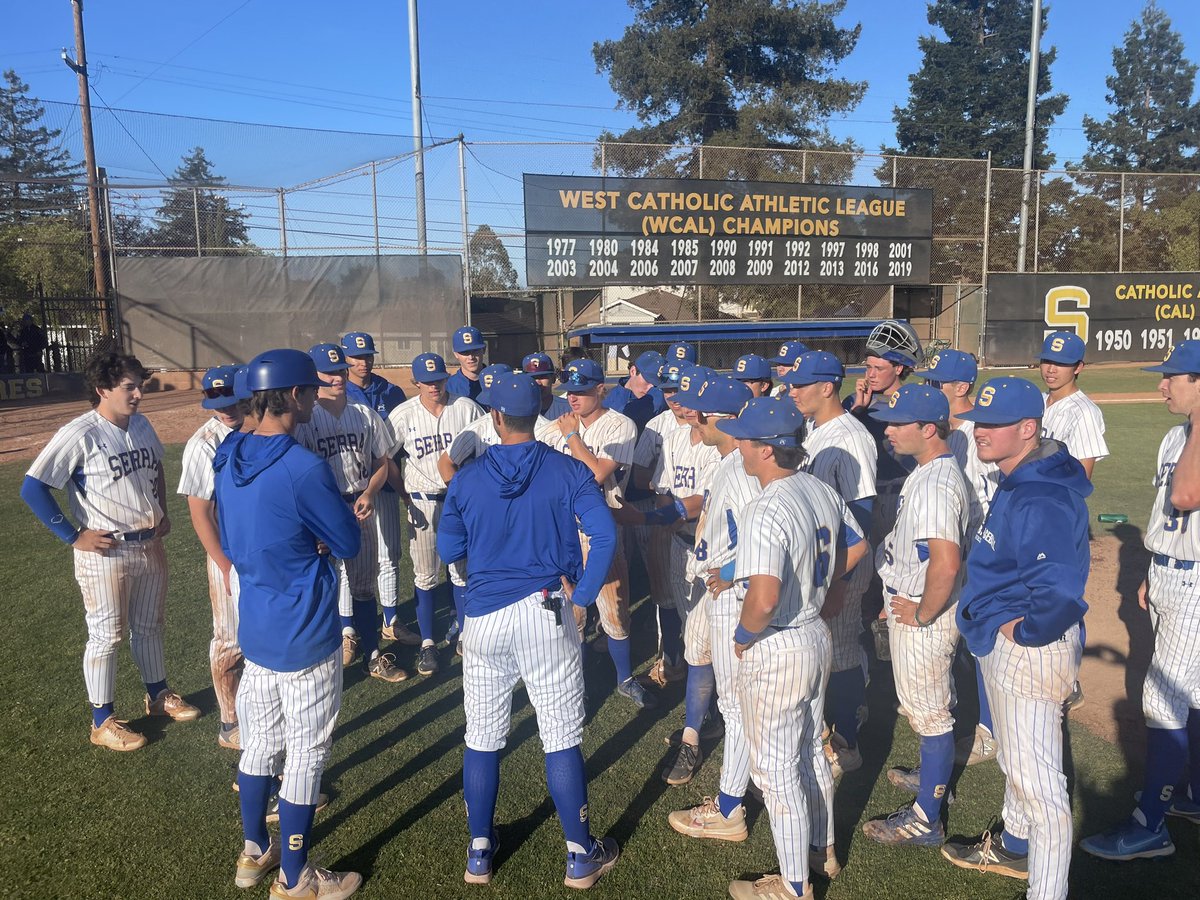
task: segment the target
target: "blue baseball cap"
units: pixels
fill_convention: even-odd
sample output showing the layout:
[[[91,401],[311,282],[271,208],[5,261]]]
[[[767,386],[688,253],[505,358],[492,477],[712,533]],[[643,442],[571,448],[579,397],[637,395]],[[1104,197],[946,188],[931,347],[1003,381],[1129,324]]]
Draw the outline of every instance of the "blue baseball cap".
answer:
[[[318,372],[329,374],[343,371],[349,368],[342,350],[338,345],[331,343],[320,343],[310,348],[309,353]]]
[[[584,358],[572,361],[564,370],[563,391],[567,393],[579,393],[588,391],[604,383],[604,372],[596,362],[590,359]]]
[[[252,392],[300,387],[322,387],[313,359],[309,354],[293,349],[282,348],[262,352],[249,362],[245,379],[245,387]]]
[[[962,351],[950,349],[938,351],[929,368],[914,372],[916,376],[927,380],[941,383],[956,382],[974,383],[978,374],[978,366],[974,357]]]
[[[1086,349],[1084,341],[1074,333],[1060,331],[1051,333],[1045,338],[1039,356],[1040,360],[1059,364],[1074,365],[1083,361]]]
[[[236,370],[234,378],[234,396],[236,400],[249,400],[252,396],[252,392],[247,388],[246,379],[248,370],[248,366],[239,366]]]
[[[844,366],[838,358],[826,351],[807,351],[795,360],[792,370],[783,376],[782,381],[789,386],[803,386],[816,383],[837,383],[843,380],[845,376]]]
[[[675,398],[681,406],[704,413],[735,415],[753,398],[753,393],[748,386],[730,376],[721,374],[705,379],[697,390],[682,392]]]
[[[669,400],[687,407],[691,399],[695,397],[707,381],[718,376],[716,372],[706,367],[686,364],[680,367],[679,389]]]
[[[481,331],[473,326],[464,326],[455,331],[452,338],[452,347],[455,352],[482,351],[486,348]]]
[[[237,400],[235,385],[236,367],[231,365],[225,365],[209,368],[202,377],[201,390],[204,394],[201,404],[202,408],[212,410],[224,408],[235,404]]]
[[[423,353],[415,357],[412,362],[412,378],[419,383],[433,383],[444,380],[449,377],[443,357],[435,353]]]
[[[881,404],[874,407],[870,412],[871,417],[878,421],[895,424],[948,422],[950,413],[948,400],[941,391],[926,385],[909,384],[903,386],[892,394],[886,406]]]
[[[672,362],[684,362],[695,363],[697,358],[697,352],[695,346],[685,341],[680,341],[670,345],[665,355],[666,359]]]
[[[770,358],[769,362],[778,366],[785,365],[793,365],[798,358],[805,353],[809,352],[809,347],[799,340],[790,340],[784,342],[781,346],[778,354],[774,357]]]
[[[805,419],[791,400],[761,397],[749,400],[741,409],[736,419],[726,419],[717,423],[717,429],[736,438],[756,440],[778,447],[798,447],[803,438]],[[799,429],[801,438],[795,437]]]
[[[370,334],[363,332],[351,332],[343,336],[341,340],[341,346],[345,356],[360,357],[371,355],[375,355],[376,351],[373,339]]]
[[[527,355],[523,358],[521,368],[525,373],[536,376],[545,375],[553,375],[555,372],[555,367],[549,355],[543,352],[536,352]]]
[[[480,397],[494,384],[497,379],[513,373],[512,367],[506,364],[501,363],[489,365],[480,372],[479,381],[483,389],[481,392]],[[477,397],[477,401],[482,405],[489,405]]]
[[[751,353],[739,357],[732,368],[731,376],[736,379],[744,381],[751,380],[770,380],[774,376],[768,361],[758,354]]]
[[[1044,399],[1038,387],[1028,380],[1012,376],[1004,376],[990,379],[978,393],[973,410],[958,414],[958,418],[978,423],[1002,425],[1014,423],[1027,418],[1041,419],[1045,411]]]
[[[663,355],[655,351],[645,351],[637,357],[633,364],[637,368],[639,375],[653,386],[659,386],[659,373],[666,363]]]
[[[512,372],[511,367],[503,366],[504,371],[495,373],[492,382],[478,395],[477,402],[492,409],[511,416],[526,417],[537,415],[541,410],[541,390],[529,374]],[[485,369],[480,378],[481,382],[488,370]]]
[[[659,387],[664,390],[678,390],[680,387],[680,382],[683,376],[689,368],[686,364],[682,365],[673,363],[668,363],[661,368],[659,375]]]
[[[1182,374],[1200,374],[1200,340],[1186,340],[1174,345],[1169,353],[1162,363],[1156,366],[1144,367],[1143,371],[1158,373],[1168,376]]]

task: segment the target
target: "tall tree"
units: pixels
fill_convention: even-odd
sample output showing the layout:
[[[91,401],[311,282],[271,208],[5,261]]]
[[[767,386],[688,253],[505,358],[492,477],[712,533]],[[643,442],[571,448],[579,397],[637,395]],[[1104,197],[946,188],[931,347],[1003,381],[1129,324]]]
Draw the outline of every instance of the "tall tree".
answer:
[[[853,109],[862,98],[867,84],[833,77],[833,70],[854,48],[862,26],[841,29],[834,21],[845,7],[845,0],[794,2],[790,0],[627,0],[635,19],[620,39],[595,43],[593,53],[599,72],[607,72],[620,106],[635,112],[640,123],[619,136],[606,135],[606,139],[642,143],[695,144],[784,148],[796,146],[851,149],[849,142],[839,144],[828,134],[827,118]]]
[[[519,289],[518,274],[512,263],[506,248],[490,225],[481,224],[470,237],[468,248],[471,278],[470,277],[472,294],[483,294],[500,291],[510,291]]]
[[[154,240],[157,255],[179,256],[244,255],[258,252],[249,239],[245,212],[232,207],[224,194],[215,189],[226,183],[225,177],[216,175],[202,148],[196,146],[182,161],[170,181],[171,187],[155,215],[156,225]]]
[[[69,181],[80,176],[81,167],[71,162],[69,152],[58,142],[62,131],[42,125],[45,109],[37,100],[28,95],[29,85],[23,82],[13,70],[3,72],[3,84],[0,88],[0,222],[19,223],[34,217],[62,215],[74,210],[78,202],[76,191]]]
[[[1022,167],[1033,0],[933,0],[928,7],[928,23],[942,30],[945,39],[931,34],[917,40],[924,60],[916,73],[910,76],[909,103],[894,110],[899,151],[916,156],[979,158],[991,152],[994,166],[1017,168]],[[1050,68],[1057,54],[1052,46],[1039,54],[1034,155],[1034,168],[1052,166],[1055,157],[1047,150],[1047,135],[1051,122],[1064,111],[1069,97],[1063,93],[1051,94]],[[1042,8],[1042,32],[1047,26],[1047,10]]]
[[[1085,115],[1082,123],[1090,147],[1082,162],[1083,169],[1155,172],[1191,172],[1200,170],[1200,104],[1193,102],[1197,65],[1185,59],[1182,36],[1172,28],[1170,18],[1151,0],[1124,35],[1124,43],[1112,51],[1114,73],[1106,78],[1106,100],[1113,109],[1102,122]]]

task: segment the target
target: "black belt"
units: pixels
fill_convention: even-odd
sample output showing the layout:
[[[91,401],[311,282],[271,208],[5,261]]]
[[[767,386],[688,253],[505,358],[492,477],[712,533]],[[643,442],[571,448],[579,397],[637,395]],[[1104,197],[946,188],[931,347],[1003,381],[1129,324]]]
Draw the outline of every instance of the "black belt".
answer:
[[[139,531],[120,533],[115,533],[113,536],[127,542],[141,542],[148,541],[154,538],[156,534],[156,528],[150,528]]]
[[[1152,558],[1156,565],[1179,570],[1192,570],[1195,566],[1197,562],[1190,560],[1184,560],[1178,559],[1162,554],[1155,553]]]
[[[348,503],[354,503],[362,495],[363,491],[359,491],[355,492],[347,492],[342,494],[342,499]]]
[[[414,492],[409,494],[410,498],[420,500],[440,502],[444,501],[447,495],[445,492],[437,494],[418,493]]]

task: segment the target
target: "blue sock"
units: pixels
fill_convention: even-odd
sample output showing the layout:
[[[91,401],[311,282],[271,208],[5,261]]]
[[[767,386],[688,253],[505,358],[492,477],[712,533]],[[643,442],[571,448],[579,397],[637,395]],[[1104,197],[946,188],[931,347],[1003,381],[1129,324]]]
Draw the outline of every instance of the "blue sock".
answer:
[[[1187,729],[1167,729],[1147,727],[1147,752],[1145,768],[1146,774],[1141,798],[1138,807],[1145,819],[1146,828],[1157,832],[1162,826],[1166,809],[1170,804],[1173,790],[1188,762]]]
[[[452,596],[459,633],[461,635],[464,622],[466,595],[467,590],[466,586],[452,585]]]
[[[422,640],[433,640],[435,597],[433,591],[419,588],[415,588],[415,598],[417,623]]]
[[[349,631],[356,631],[355,622],[353,615],[339,615],[339,617],[341,624],[343,634]]]
[[[383,621],[386,626],[391,626],[396,618],[396,607],[392,606],[382,605]]]
[[[920,786],[917,797],[917,802],[931,824],[940,818],[943,801],[954,764],[955,749],[953,733],[948,732],[934,737],[922,736],[920,740]]]
[[[364,660],[369,661],[378,649],[379,645],[379,633],[378,620],[376,614],[376,602],[374,598],[363,600],[353,600],[353,626],[359,641],[359,649]]]
[[[829,679],[827,691],[827,706],[834,729],[851,749],[857,746],[858,723],[857,714],[859,706],[864,702],[866,686],[862,668],[856,665],[854,668],[832,673]]]
[[[492,838],[493,825],[499,785],[500,756],[499,751],[478,751],[467,747],[464,752],[463,771],[464,799],[467,809],[468,828],[471,838]]]
[[[975,669],[979,710],[978,725],[988,730],[989,733],[993,733],[993,725],[989,702],[986,693],[982,670],[977,659],[972,657]]]
[[[699,731],[710,705],[715,689],[715,677],[712,664],[706,665],[690,665],[687,674],[685,701],[685,727]]]
[[[718,806],[722,815],[726,818],[732,815],[737,808],[743,804],[743,797],[740,796],[736,797],[719,791],[717,799]]]
[[[616,675],[618,684],[622,683],[632,677],[631,654],[630,642],[629,638],[618,639],[608,636],[607,642],[609,654],[613,661],[616,671]]]
[[[271,793],[275,787],[276,781],[273,776],[254,776],[238,771],[237,778],[243,831],[245,840],[254,842],[265,854],[270,842],[270,838],[265,820]]]
[[[147,693],[152,700],[156,699],[162,691],[166,690],[168,686],[166,680],[162,680],[154,683],[146,683],[145,685]]]
[[[1006,830],[1001,833],[1001,844],[1004,849],[1010,853],[1020,856],[1027,856],[1029,852],[1029,843],[1028,839],[1015,837]]]
[[[280,865],[289,886],[295,886],[308,858],[309,842],[316,805],[295,805],[281,798],[279,804],[281,847],[281,861]]]
[[[682,621],[676,608],[659,607],[658,612],[661,635],[663,655],[671,665],[678,665],[681,661],[683,650]]]
[[[93,705],[91,708],[93,719],[93,726],[97,728],[101,726],[107,719],[115,714],[113,701],[99,705]]]
[[[804,895],[807,886],[805,882],[789,882],[795,892],[798,898]]]
[[[1187,729],[1189,750],[1189,780],[1191,799],[1196,803],[1200,803],[1200,709],[1190,709],[1189,712]]]
[[[545,754],[545,766],[548,789],[554,803],[568,844],[576,844],[588,850],[592,845],[587,807],[587,779],[584,761],[581,748],[577,745],[571,748]]]

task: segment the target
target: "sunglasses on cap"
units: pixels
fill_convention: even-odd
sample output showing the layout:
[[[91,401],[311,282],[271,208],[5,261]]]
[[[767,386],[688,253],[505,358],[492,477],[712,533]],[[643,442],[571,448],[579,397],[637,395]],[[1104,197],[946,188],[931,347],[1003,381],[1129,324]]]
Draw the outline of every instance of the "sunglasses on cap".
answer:
[[[204,396],[208,399],[216,399],[220,397],[227,397],[232,398],[234,395],[234,389],[232,385],[221,385],[203,389]]]

